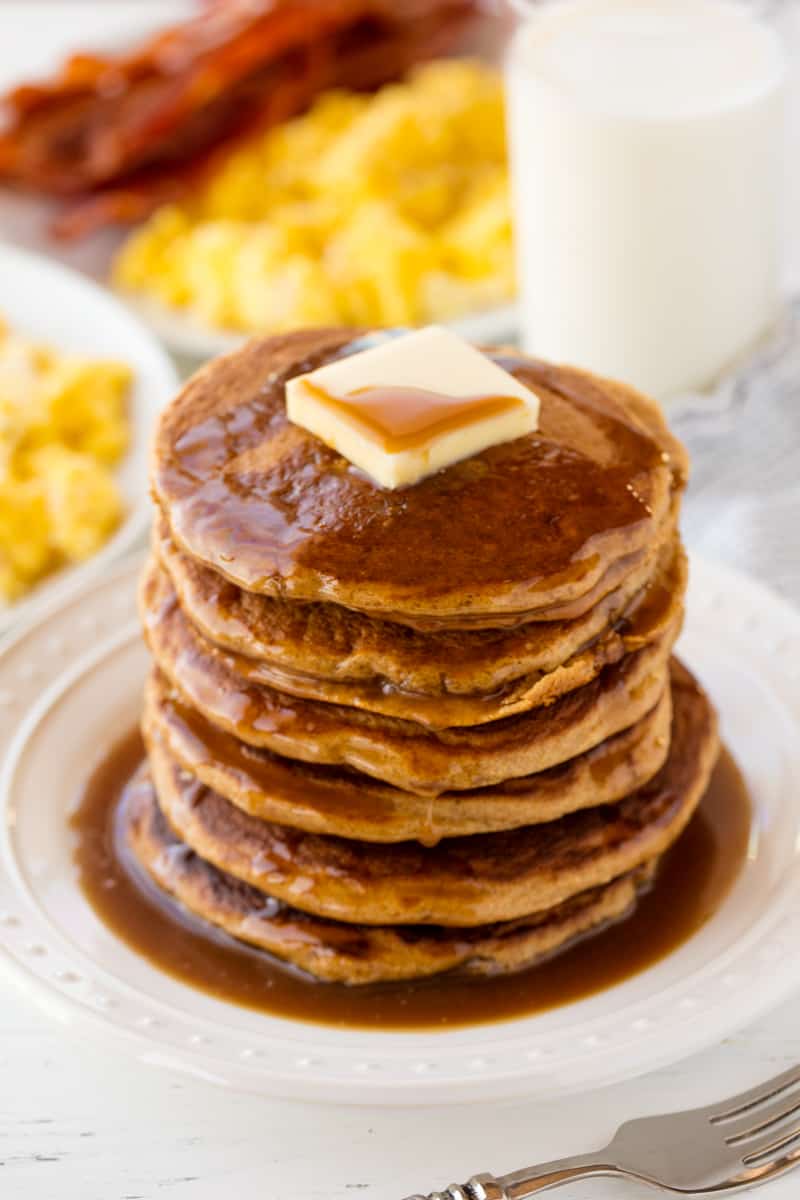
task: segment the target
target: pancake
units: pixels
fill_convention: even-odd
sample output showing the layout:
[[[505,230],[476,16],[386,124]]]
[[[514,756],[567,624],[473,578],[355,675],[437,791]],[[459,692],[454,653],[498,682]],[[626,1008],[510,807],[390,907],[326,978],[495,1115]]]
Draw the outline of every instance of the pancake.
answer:
[[[152,673],[146,689],[143,730],[148,743],[158,739],[176,762],[251,816],[316,833],[325,833],[372,842],[395,842],[414,839],[431,846],[444,837],[490,832],[555,820],[568,812],[618,801],[647,782],[662,766],[668,753],[671,716],[671,691],[666,687],[654,708],[635,724],[582,755],[543,772],[499,783],[492,787],[425,797],[398,789],[348,769],[297,762],[248,745],[214,727],[183,704],[161,675]],[[680,671],[673,659],[673,688],[680,686]]]
[[[181,768],[158,741],[148,746],[151,775],[160,808],[177,837],[205,860],[257,889],[307,912],[339,920],[369,924],[428,924],[471,926],[512,919],[555,906],[574,895],[602,885],[659,857],[683,830],[706,789],[717,754],[716,723],[709,703],[697,684],[687,684],[675,691],[670,753],[661,771],[648,784],[616,805],[588,809],[539,825],[503,832],[448,839],[429,849],[416,842],[378,845],[300,831],[250,817]]]
[[[591,681],[605,666],[618,662],[628,653],[660,639],[681,619],[687,576],[686,559],[681,547],[673,546],[673,554],[649,587],[644,589],[618,620],[561,664],[546,672],[538,671],[518,677],[488,692],[469,695],[424,695],[376,681],[370,684],[332,681],[281,669],[246,655],[225,651],[229,662],[240,679],[274,688],[294,697],[324,701],[415,722],[433,730],[484,724],[545,704]]]
[[[617,586],[603,596],[583,616],[490,629],[422,631],[326,603],[308,604],[244,592],[218,573],[189,558],[174,545],[163,517],[156,519],[152,552],[169,574],[186,615],[199,631],[218,646],[264,661],[279,670],[342,682],[384,685],[426,695],[468,694],[490,690],[531,671],[550,671],[583,648],[621,616],[664,564],[664,555],[673,553],[675,518],[669,520],[662,536],[642,554]]]
[[[486,352],[538,394],[542,408],[537,432],[483,450],[406,488],[383,489],[320,440],[286,419],[286,380],[387,337],[331,328],[258,339],[196,373],[159,419],[150,467],[157,518],[138,602],[152,663],[141,724],[149,760],[125,791],[116,826],[134,867],[196,917],[321,979],[357,983],[418,978],[453,969],[483,974],[518,969],[625,914],[688,822],[705,790],[717,753],[716,715],[696,681],[670,654],[682,623],[688,569],[677,527],[688,462],[656,404],[621,384],[498,350]]]
[[[545,703],[590,681],[604,666],[662,635],[678,616],[687,587],[686,555],[676,538],[661,547],[642,586],[629,595],[626,586],[611,593],[584,617],[572,622],[533,623],[508,631],[483,631],[425,634],[363,616],[337,606],[292,604],[242,592],[215,573],[191,563],[164,538],[157,555],[174,585],[182,611],[204,636],[229,652],[238,675],[295,696],[351,706],[415,721],[433,729],[484,723]],[[232,626],[240,635],[225,637],[223,631]],[[221,626],[223,639],[213,636]]]
[[[311,330],[254,341],[198,371],[159,419],[150,475],[154,494],[179,548],[248,591],[306,601],[328,601],[386,617],[462,625],[466,619],[537,613],[561,603],[577,602],[577,616],[591,608],[593,591],[619,560],[652,543],[685,479],[686,453],[669,433],[657,405],[625,387],[573,370],[500,355],[498,360],[541,396],[539,431],[492,447],[402,490],[382,490],[321,441],[286,419],[284,396],[285,380],[364,345],[352,332]]]
[[[242,678],[230,656],[203,639],[184,617],[169,579],[161,569],[147,571],[141,591],[141,609],[146,640],[155,662],[188,706],[196,709],[214,725],[249,743],[295,759],[348,766],[406,790],[435,795],[445,791],[486,786],[548,768],[575,757],[631,725],[653,708],[667,683],[668,658],[679,629],[679,622],[661,638],[601,671],[593,681],[546,706],[484,725],[433,731],[411,722],[331,704],[300,699]]]
[[[576,897],[555,909],[513,922],[468,929],[444,929],[433,926],[367,926],[326,920],[284,905],[203,861],[175,838],[161,814],[147,772],[142,772],[128,788],[120,817],[120,833],[135,860],[160,890],[173,897],[190,913],[246,943],[266,951],[323,981],[356,984],[420,978],[455,969],[474,974],[492,974],[521,969],[564,947],[577,938],[624,916],[635,902],[637,891],[652,876],[652,867]]]

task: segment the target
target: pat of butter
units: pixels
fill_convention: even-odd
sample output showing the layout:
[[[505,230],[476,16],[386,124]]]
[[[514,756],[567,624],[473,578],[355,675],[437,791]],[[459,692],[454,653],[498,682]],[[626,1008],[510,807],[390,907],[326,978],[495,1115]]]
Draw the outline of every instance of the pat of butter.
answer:
[[[431,327],[385,341],[372,348],[343,358],[286,382],[286,401],[289,420],[310,431],[385,488],[414,484],[429,474],[490,447],[534,431],[538,424],[539,398],[533,391],[461,338],[446,329]]]

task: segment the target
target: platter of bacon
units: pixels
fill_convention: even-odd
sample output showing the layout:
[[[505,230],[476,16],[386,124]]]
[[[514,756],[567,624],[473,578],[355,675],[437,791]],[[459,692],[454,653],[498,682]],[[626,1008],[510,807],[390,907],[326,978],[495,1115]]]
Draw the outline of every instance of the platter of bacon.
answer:
[[[281,122],[305,109],[320,91],[332,87],[371,90],[402,76],[415,63],[461,48],[480,26],[494,20],[479,0],[198,0],[198,11],[187,20],[159,32],[126,53],[79,52],[72,55],[49,81],[20,84],[0,100],[0,184],[60,201],[53,229],[60,238],[73,239],[110,225],[137,223],[163,202],[186,194],[242,137]]]

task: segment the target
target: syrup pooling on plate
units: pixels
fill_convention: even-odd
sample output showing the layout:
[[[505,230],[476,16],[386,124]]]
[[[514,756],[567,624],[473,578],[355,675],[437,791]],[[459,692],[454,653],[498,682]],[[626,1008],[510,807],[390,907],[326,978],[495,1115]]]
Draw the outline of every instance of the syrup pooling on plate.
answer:
[[[665,855],[650,891],[640,898],[633,912],[620,922],[566,949],[548,961],[513,975],[467,979],[453,974],[426,981],[356,987],[318,983],[266,955],[243,946],[165,901],[126,854],[115,833],[121,796],[143,757],[139,734],[134,732],[115,746],[90,778],[72,821],[75,860],[84,894],[108,927],[157,968],[194,987],[225,1000],[276,1015],[339,1026],[380,1029],[449,1027],[524,1016],[589,996],[638,973],[680,946],[718,910],[745,861],[750,835],[751,807],[746,787],[731,755],[724,751],[699,810],[676,845]]]

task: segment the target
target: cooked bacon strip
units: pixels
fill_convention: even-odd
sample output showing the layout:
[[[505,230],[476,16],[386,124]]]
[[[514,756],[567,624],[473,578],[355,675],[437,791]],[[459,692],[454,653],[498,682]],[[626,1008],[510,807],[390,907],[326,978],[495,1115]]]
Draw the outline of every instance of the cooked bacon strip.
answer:
[[[445,51],[480,8],[479,0],[303,0],[213,0],[192,20],[162,33],[125,58],[84,54],[73,56],[51,83],[20,86],[5,99],[6,131],[0,134],[0,174],[17,183],[50,194],[79,198],[59,223],[60,232],[71,237],[106,223],[138,220],[161,201],[179,194],[218,161],[219,153],[256,128],[267,128],[301,111],[327,86],[371,89],[403,74],[414,63]]]

